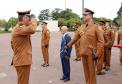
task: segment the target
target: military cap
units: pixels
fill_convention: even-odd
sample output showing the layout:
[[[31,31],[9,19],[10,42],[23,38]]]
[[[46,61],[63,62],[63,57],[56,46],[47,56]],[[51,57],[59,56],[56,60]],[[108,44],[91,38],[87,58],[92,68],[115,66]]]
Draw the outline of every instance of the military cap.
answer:
[[[101,23],[105,24],[106,21],[104,20],[100,20],[99,23]]]
[[[30,14],[31,10],[28,10],[24,11],[17,11],[18,15],[23,15]]]
[[[44,21],[41,23],[47,24],[48,24],[48,23]]]
[[[90,14],[94,14],[95,13],[91,10],[86,8],[84,8],[84,13],[87,12],[92,13]]]
[[[17,11],[18,15],[19,22],[20,21],[22,21],[23,16],[26,15],[29,17],[30,17],[30,14],[31,10],[28,10],[24,11]]]
[[[112,22],[109,20],[105,20],[105,22]]]

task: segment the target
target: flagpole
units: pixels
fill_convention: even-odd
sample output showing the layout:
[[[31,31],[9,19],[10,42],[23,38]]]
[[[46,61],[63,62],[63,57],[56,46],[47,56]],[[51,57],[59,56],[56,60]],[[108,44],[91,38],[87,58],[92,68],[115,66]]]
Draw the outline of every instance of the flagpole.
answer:
[[[66,0],[65,1],[65,11],[66,9]]]
[[[84,7],[84,0],[82,0],[82,15],[83,17]]]

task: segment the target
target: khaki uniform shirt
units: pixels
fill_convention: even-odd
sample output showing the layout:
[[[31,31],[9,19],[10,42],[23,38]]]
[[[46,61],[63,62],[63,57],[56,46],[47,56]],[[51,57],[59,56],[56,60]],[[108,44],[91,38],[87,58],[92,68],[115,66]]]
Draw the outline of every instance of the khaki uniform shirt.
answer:
[[[118,35],[117,43],[120,44],[122,44],[122,30],[119,30]]]
[[[41,44],[42,46],[49,45],[50,36],[50,32],[47,28],[43,30],[42,31],[41,37],[42,36],[41,40]]]
[[[72,44],[79,39],[80,39],[80,51],[81,49],[80,53],[81,57],[83,55],[89,55],[89,53],[91,53],[93,49],[97,49],[97,54],[99,54],[99,51],[100,53],[104,45],[104,41],[103,32],[101,27],[95,24],[92,23],[90,24],[86,27],[86,25],[83,25],[81,29],[78,29],[71,43],[69,43],[69,45]]]
[[[114,44],[115,36],[115,31],[111,30],[113,29],[108,28],[106,29],[105,27],[104,31],[104,35],[105,45],[106,46],[112,45],[111,46]]]
[[[13,50],[13,54],[12,65],[17,66],[29,65],[32,64],[32,48],[31,44],[30,35],[34,33],[35,31],[34,27],[36,27],[32,24],[28,26],[22,25],[24,26],[19,26],[19,25],[18,23],[14,29],[13,28],[12,34],[11,45]]]

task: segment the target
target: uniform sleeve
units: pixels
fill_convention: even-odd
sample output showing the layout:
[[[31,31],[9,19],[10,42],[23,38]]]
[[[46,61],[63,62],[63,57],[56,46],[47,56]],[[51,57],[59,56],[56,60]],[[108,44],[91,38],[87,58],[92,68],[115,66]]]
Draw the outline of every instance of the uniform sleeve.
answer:
[[[45,42],[47,43],[44,44],[48,45],[49,44],[50,36],[50,32],[48,30],[46,33],[46,38]]]
[[[118,32],[117,40],[117,44],[121,43],[120,42],[120,33]]]
[[[112,29],[110,33],[111,35],[111,43],[113,46],[115,38],[115,33]]]
[[[16,30],[16,34],[21,35],[27,35],[34,34],[35,33],[35,29],[36,29],[34,25],[32,24],[28,25],[30,26],[22,26],[22,28],[18,25],[15,26]]]
[[[31,21],[34,26],[37,27],[37,24],[38,22],[36,18],[32,18]]]
[[[14,50],[13,45],[13,41],[11,39],[11,46],[12,50]]]
[[[75,47],[76,49],[80,47],[80,41],[79,40],[75,43]]]
[[[99,26],[98,27],[96,30],[97,40],[98,40],[97,47],[97,54],[96,52],[97,56],[103,51],[104,45],[104,40],[102,28]]]
[[[114,45],[115,36],[115,32],[114,31],[110,29],[109,32],[110,40],[106,43],[105,44],[106,47],[112,47],[113,43]]]
[[[81,35],[82,37],[83,32],[80,32],[78,29],[75,33],[75,34],[73,38],[67,45],[70,49],[74,43],[75,44],[78,40],[79,38],[80,40]]]

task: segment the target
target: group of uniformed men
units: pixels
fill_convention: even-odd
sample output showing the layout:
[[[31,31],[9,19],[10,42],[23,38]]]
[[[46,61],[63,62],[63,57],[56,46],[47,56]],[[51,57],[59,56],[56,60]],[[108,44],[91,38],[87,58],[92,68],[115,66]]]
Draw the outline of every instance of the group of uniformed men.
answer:
[[[100,21],[100,23],[99,24],[95,24],[93,20],[93,16],[94,12],[92,10],[88,9],[84,9],[83,17],[84,23],[81,27],[77,28],[74,38],[68,43],[67,47],[70,48],[72,45],[78,41],[80,43],[79,46],[76,51],[78,50],[78,56],[80,56],[82,60],[84,69],[85,76],[86,82],[86,84],[96,84],[96,74],[99,75],[103,75],[106,73],[104,72],[103,71],[104,68],[106,71],[110,70],[111,58],[111,50],[114,43],[115,37],[115,32],[114,28],[110,28],[110,22],[108,21]],[[76,23],[76,25],[78,25],[81,23]],[[77,56],[77,53],[76,54]]]
[[[84,9],[83,18],[84,23],[81,27],[81,23],[77,22],[75,26],[76,30],[76,31],[74,36],[72,40],[69,35],[65,32],[67,32],[67,28],[68,27],[64,26],[61,28],[61,32],[63,35],[62,37],[61,52],[60,52],[63,71],[63,77],[60,79],[63,80],[65,82],[70,80],[70,63],[69,61],[72,45],[75,44],[76,50],[76,60],[82,60],[83,64],[84,72],[85,76],[86,84],[96,84],[96,74],[99,75],[104,75],[103,69],[107,70],[106,71],[110,70],[111,60],[111,50],[114,43],[115,37],[115,32],[114,28],[110,28],[109,23],[110,25],[109,21],[100,21],[100,23],[99,24],[95,24],[93,20],[93,16],[94,12],[91,10],[86,8]],[[12,65],[15,66],[17,72],[18,78],[18,83],[16,84],[29,84],[29,80],[30,70],[32,62],[32,49],[30,37],[35,31],[36,29],[36,23],[37,25],[36,19],[35,21],[32,17],[30,22],[30,11],[24,11],[22,12],[18,12],[19,15],[18,20],[19,18],[19,23],[15,26],[12,32],[12,38],[11,43],[14,54],[12,61]],[[42,22],[42,33],[41,44],[42,52],[44,60],[44,64],[41,65],[44,67],[48,67],[49,65],[49,56],[48,52],[50,36],[50,32],[47,27],[47,23],[46,22]],[[118,44],[121,44],[122,42],[122,25],[118,34]],[[120,61],[122,66],[122,49],[120,49],[121,53]]]

